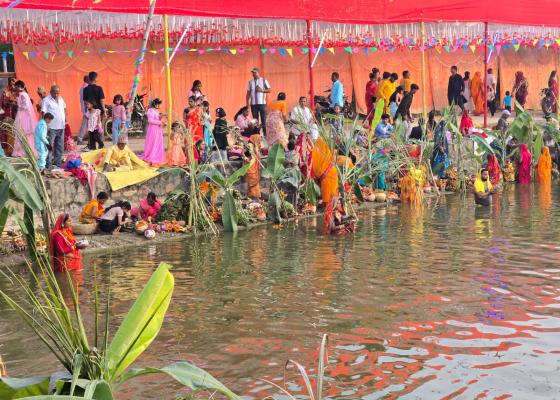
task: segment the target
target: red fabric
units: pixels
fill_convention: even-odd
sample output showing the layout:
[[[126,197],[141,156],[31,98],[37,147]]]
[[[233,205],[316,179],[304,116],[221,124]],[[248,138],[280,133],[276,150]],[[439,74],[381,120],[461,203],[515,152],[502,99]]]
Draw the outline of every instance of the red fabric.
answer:
[[[514,2],[505,0],[485,1],[464,1],[450,2],[446,0],[428,0],[421,2],[414,0],[384,1],[378,0],[343,0],[336,3],[322,0],[288,0],[284,1],[264,0],[251,3],[249,8],[245,2],[233,0],[202,1],[198,0],[157,0],[155,14],[185,15],[223,17],[275,18],[360,23],[387,23],[429,21],[472,22],[483,21],[497,23],[536,25],[560,25],[560,14],[554,11],[558,6],[558,0],[518,0]],[[115,0],[25,0],[17,8],[61,10],[92,10],[127,13],[148,13],[150,1]],[[8,6],[14,0],[0,0],[0,9]]]
[[[82,169],[78,168],[69,168],[68,171],[81,182],[82,185],[86,185],[88,182],[88,175],[86,171]]]
[[[500,167],[497,159],[495,155],[488,155],[487,159],[488,163],[487,167],[490,178],[491,184],[494,186],[498,185],[501,181],[502,179],[502,175]]]
[[[460,126],[460,130],[463,135],[465,135],[469,134],[469,129],[473,128],[474,126],[473,122],[470,116],[466,113],[464,113],[461,119]]]
[[[518,183],[523,184],[530,184],[531,180],[531,164],[532,156],[528,149],[527,144],[521,144],[519,150],[518,176]]]
[[[161,202],[157,199],[154,204],[150,205],[147,198],[145,198],[139,201],[139,206],[132,209],[130,214],[146,221],[149,218],[155,218],[157,215],[161,207]]]
[[[66,214],[62,213],[57,220],[54,228],[50,234],[50,253],[54,270],[60,272],[76,270],[82,270],[82,260],[80,252],[75,247],[76,241],[72,229],[62,227],[62,222]]]

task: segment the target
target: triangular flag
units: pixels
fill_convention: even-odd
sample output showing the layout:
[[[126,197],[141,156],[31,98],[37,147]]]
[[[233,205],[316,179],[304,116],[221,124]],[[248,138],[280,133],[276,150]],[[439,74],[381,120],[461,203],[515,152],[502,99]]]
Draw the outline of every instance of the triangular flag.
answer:
[[[519,50],[520,46],[519,44],[514,44],[513,46],[516,52]]]
[[[559,47],[560,45],[560,39],[556,39],[556,42]]]
[[[447,45],[445,46],[444,47],[444,48],[446,52],[450,52],[450,47],[451,46]]]
[[[347,47],[345,47],[344,50],[350,53],[354,52],[353,51],[351,47],[349,46]]]
[[[152,54],[157,54],[157,50],[150,50],[149,52]]]
[[[269,49],[263,48],[261,48],[261,52],[262,54],[266,54],[268,50]]]
[[[320,51],[322,54],[326,53],[326,48],[322,47],[321,47]]]
[[[489,46],[488,44],[489,50],[493,52],[495,50],[495,46],[492,44],[490,44]]]
[[[245,53],[245,49],[243,48],[242,48],[238,50],[239,54],[244,54]]]
[[[44,54],[45,59],[47,59],[48,61],[49,56],[49,52],[47,51],[45,51]]]
[[[275,54],[276,50],[276,48],[270,48],[269,51],[271,54]]]
[[[293,50],[291,48],[287,48],[286,50],[290,57],[293,57]]]
[[[286,52],[284,48],[280,48],[279,50],[280,54],[284,57],[286,57]]]
[[[203,49],[198,49],[198,54],[200,55],[204,54],[205,50]]]
[[[33,51],[29,53],[29,57],[32,59],[34,59],[35,55],[35,52]]]
[[[107,50],[107,54],[108,53],[112,54],[116,52],[113,50]]]
[[[231,49],[229,50],[232,55],[236,55],[237,53],[237,49]]]
[[[440,55],[442,51],[442,46],[438,44],[438,45],[435,46],[435,49]]]
[[[370,50],[375,53],[376,51],[377,53],[377,47],[372,47]]]
[[[367,47],[363,47],[365,48],[363,49],[366,56],[369,54],[369,49]]]
[[[469,45],[469,47],[473,53],[476,51],[476,45]]]
[[[304,54],[308,54],[309,52],[309,48],[305,47],[301,49],[303,55]]]
[[[22,52],[22,53],[27,60],[29,60],[29,53],[27,52]]]
[[[502,47],[503,46],[499,44],[498,43],[495,47],[497,55],[499,55]]]
[[[67,51],[67,54],[69,58],[72,58],[73,56],[73,51]]]
[[[333,47],[329,47],[328,50],[330,53],[335,54],[335,49]]]

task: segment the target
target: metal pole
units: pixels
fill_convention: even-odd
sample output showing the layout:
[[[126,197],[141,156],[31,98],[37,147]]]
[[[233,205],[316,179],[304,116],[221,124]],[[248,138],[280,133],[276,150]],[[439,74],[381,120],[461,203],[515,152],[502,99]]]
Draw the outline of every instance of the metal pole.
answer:
[[[424,124],[428,123],[427,122],[427,101],[426,97],[427,93],[426,78],[426,71],[425,48],[425,24],[422,20],[421,25],[421,33],[422,37],[421,41],[422,45],[421,58],[421,75],[422,85],[421,89],[422,95],[422,113]]]
[[[311,49],[312,48],[311,25],[311,20],[306,20],[307,28],[308,50],[308,59],[309,81],[309,89],[310,101],[311,111],[314,112],[314,89],[313,70],[312,65],[313,61],[313,57]]]
[[[168,148],[170,147],[171,137],[172,108],[172,99],[171,76],[170,72],[169,51],[169,45],[168,22],[168,16],[166,13],[164,16],[164,46],[165,66],[166,78],[167,100],[167,110],[168,108],[167,117],[167,124],[166,128],[167,136],[167,144]]]
[[[487,87],[488,72],[487,74],[488,68],[488,22],[485,22],[484,46],[484,97],[484,128],[487,128],[488,124],[488,110],[487,91],[488,85]]]
[[[141,65],[144,61],[147,45],[151,29],[151,24],[153,16],[155,10],[156,0],[151,0],[149,14],[147,15],[145,32],[144,33],[142,43],[140,50],[140,55],[137,61],[135,62],[136,70],[130,94],[130,100],[127,109],[127,124],[130,128],[131,122],[131,117],[136,95],[137,93],[138,85],[141,73]]]

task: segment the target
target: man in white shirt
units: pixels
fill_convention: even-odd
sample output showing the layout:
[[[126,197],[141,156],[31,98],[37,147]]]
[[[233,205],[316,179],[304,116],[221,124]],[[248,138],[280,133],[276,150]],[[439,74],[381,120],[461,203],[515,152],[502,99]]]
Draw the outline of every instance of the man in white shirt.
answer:
[[[250,106],[253,118],[259,120],[260,116],[260,123],[264,132],[266,133],[266,94],[270,92],[270,86],[267,80],[259,75],[259,69],[255,67],[251,70],[253,77],[249,82],[246,97],[246,103],[248,107]]]
[[[303,95],[299,100],[298,104],[293,108],[290,114],[290,120],[295,124],[293,127],[293,131],[298,135],[303,131],[309,131],[313,123],[313,116],[311,110],[307,106],[307,98]]]
[[[64,148],[64,132],[66,121],[66,105],[63,99],[60,95],[60,89],[58,85],[53,85],[50,90],[50,95],[43,99],[41,110],[43,115],[50,112],[54,117],[48,128],[47,138],[53,150],[49,152],[47,162],[47,168],[50,168],[53,164],[61,168]]]

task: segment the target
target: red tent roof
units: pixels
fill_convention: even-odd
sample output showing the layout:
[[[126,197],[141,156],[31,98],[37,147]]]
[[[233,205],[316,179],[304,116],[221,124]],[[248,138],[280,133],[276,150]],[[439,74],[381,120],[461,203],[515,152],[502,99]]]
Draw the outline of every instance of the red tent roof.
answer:
[[[215,17],[274,18],[353,23],[374,23],[383,24],[426,21],[490,22],[503,24],[560,26],[560,0],[495,0],[491,1],[409,0],[260,0],[252,2],[236,0],[157,0],[156,13],[161,14]],[[137,1],[133,0],[0,0],[0,7],[14,6],[18,8],[60,10],[94,10],[112,12],[147,13],[150,3],[146,0]]]

